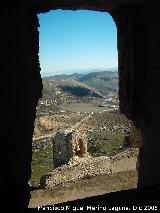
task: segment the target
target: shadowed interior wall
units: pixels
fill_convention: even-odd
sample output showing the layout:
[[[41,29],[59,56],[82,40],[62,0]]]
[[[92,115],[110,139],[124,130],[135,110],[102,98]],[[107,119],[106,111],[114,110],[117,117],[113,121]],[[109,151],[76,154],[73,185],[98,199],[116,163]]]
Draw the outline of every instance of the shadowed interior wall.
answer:
[[[39,43],[38,36],[38,21],[36,13],[34,13],[27,3],[20,1],[7,1],[5,0],[1,2],[2,6],[0,23],[1,21],[1,50],[2,54],[1,61],[0,95],[0,110],[2,114],[1,121],[2,126],[1,129],[1,170],[3,174],[1,177],[1,181],[2,185],[1,190],[3,196],[4,202],[8,202],[10,207],[23,207],[27,205],[30,195],[28,184],[31,174],[32,139],[34,125],[34,121],[36,114],[36,105],[41,93],[42,88],[38,60]]]
[[[158,22],[160,14],[160,1],[152,1],[152,3],[144,4],[138,6],[126,7],[112,13],[118,28],[118,40],[119,62],[119,90],[120,108],[121,112],[127,115],[133,121],[135,125],[141,132],[140,154],[138,160],[138,171],[139,175],[138,184],[139,187],[160,183],[160,170],[158,165],[160,161],[160,108],[160,60],[159,62],[160,54],[160,43],[159,39],[160,33],[160,26]]]
[[[38,54],[39,50],[38,21],[37,16],[37,12],[42,12],[58,8],[54,6],[54,1],[29,1],[23,2],[19,0],[14,1],[8,0],[2,0],[1,3],[1,40],[1,67],[0,90],[0,99],[1,121],[2,125],[1,130],[1,169],[2,173],[1,178],[1,192],[3,196],[2,202],[7,200],[11,208],[18,207],[27,207],[30,196],[28,184],[31,174],[32,139],[37,101],[41,95],[42,85],[40,74],[39,58]],[[136,5],[131,5],[107,6],[116,23],[118,30],[119,73],[120,79],[119,88],[120,108],[122,112],[132,119],[141,132],[142,141],[139,158],[139,178],[138,187],[155,184],[160,184],[160,172],[159,168],[160,156],[160,130],[160,59],[160,27],[159,23],[160,15],[160,5],[159,0],[154,0],[148,4]],[[64,7],[67,1],[59,1],[62,3],[58,7],[64,9],[90,9],[103,11],[108,9],[103,0],[104,5],[98,1],[90,5],[88,0],[88,4],[84,4],[85,1],[75,1],[80,3],[73,6],[72,1]],[[45,2],[49,2],[46,8]]]

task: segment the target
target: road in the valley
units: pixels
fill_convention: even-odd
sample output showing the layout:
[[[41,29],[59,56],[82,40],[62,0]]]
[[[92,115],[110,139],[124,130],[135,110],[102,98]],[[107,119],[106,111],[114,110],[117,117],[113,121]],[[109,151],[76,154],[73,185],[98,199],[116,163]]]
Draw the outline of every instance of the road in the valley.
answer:
[[[71,127],[64,130],[64,131],[66,134],[70,132],[75,130],[77,128],[85,121],[88,119],[89,119],[89,117],[93,116],[91,114],[86,117],[82,119],[80,119],[82,120],[76,123],[76,124]],[[36,140],[45,139],[49,138],[53,138],[54,137],[56,133],[52,133],[50,134],[46,134],[46,135],[35,138],[33,139]]]
[[[92,116],[92,114],[91,114],[87,116],[80,121],[75,124],[71,127],[64,130],[64,131],[66,134],[70,132],[75,130],[76,129],[84,122]],[[54,137],[56,133],[52,133],[50,134],[46,134],[46,135],[34,138],[34,140],[45,139],[53,137],[52,138]],[[113,109],[107,109],[109,110],[104,110],[98,113],[102,113],[106,111],[113,111]]]

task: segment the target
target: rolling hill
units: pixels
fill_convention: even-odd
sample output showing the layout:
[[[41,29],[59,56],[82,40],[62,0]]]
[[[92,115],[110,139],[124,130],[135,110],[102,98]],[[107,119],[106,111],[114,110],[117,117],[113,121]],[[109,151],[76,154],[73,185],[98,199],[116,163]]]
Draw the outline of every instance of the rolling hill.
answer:
[[[64,92],[79,96],[81,95],[84,96],[91,95],[95,96],[99,96],[101,92],[105,92],[110,91],[117,92],[118,90],[118,73],[116,72],[105,71],[101,71],[99,72],[92,72],[88,74],[80,74],[76,73],[69,75],[64,75],[66,74],[52,76],[43,78],[45,82],[55,82],[59,88],[60,89]]]
[[[116,72],[105,71],[101,72],[96,72],[90,73],[79,78],[79,81],[84,83],[100,91],[107,91],[105,90],[113,91],[117,91],[118,89],[118,73]]]

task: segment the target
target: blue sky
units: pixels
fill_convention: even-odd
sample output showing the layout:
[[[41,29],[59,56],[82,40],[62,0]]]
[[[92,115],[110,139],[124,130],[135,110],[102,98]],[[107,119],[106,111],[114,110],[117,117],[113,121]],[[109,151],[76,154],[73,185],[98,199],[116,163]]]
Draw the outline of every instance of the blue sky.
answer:
[[[40,50],[39,57],[40,55],[41,72],[42,74],[46,73],[59,74],[63,73],[68,74],[89,69],[99,69],[104,68],[117,67],[117,32],[115,24],[112,18],[108,13],[104,13],[91,11],[72,11],[57,10],[46,13],[38,15],[39,19],[40,26],[39,30],[40,34]]]

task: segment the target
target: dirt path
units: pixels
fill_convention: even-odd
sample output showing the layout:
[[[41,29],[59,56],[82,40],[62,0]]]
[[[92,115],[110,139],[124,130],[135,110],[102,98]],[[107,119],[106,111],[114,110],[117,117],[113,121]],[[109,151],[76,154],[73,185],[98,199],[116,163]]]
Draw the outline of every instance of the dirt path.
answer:
[[[78,122],[70,128],[69,128],[63,131],[68,132],[69,132],[74,130],[79,127],[82,123],[89,119],[92,115],[91,114],[89,115],[81,120],[81,121]],[[34,138],[34,140],[38,140],[43,139],[54,137],[56,133],[52,133],[50,134],[46,134],[46,135]],[[113,111],[110,109],[106,110],[104,110],[98,113],[100,113],[100,114],[106,111]]]
[[[67,194],[62,195],[55,197],[54,198],[45,196],[43,197],[36,198],[32,198],[29,205],[29,208],[37,208],[39,206],[52,205],[66,202],[80,199],[85,199],[83,198],[89,197],[101,195],[106,193],[106,191],[99,193],[95,192],[97,191],[91,192],[83,192],[77,191],[77,193]]]
[[[106,175],[102,175],[83,180],[68,184],[69,185],[60,185],[47,190],[48,189],[34,191],[32,192],[32,196],[29,204],[29,208],[36,208],[39,206],[52,205],[61,203],[74,200],[81,199],[88,197],[96,196],[112,192],[134,188],[138,187],[137,186],[138,175],[136,170],[131,171],[121,172],[114,174]]]
[[[93,116],[91,115],[88,116],[84,118],[80,121],[76,123],[76,124],[71,127],[64,130],[65,133],[72,131],[79,127],[82,123],[88,119],[89,119],[89,117]],[[34,138],[34,140],[38,140],[43,139],[54,137],[56,133],[52,133],[50,134],[46,134],[46,135]]]

